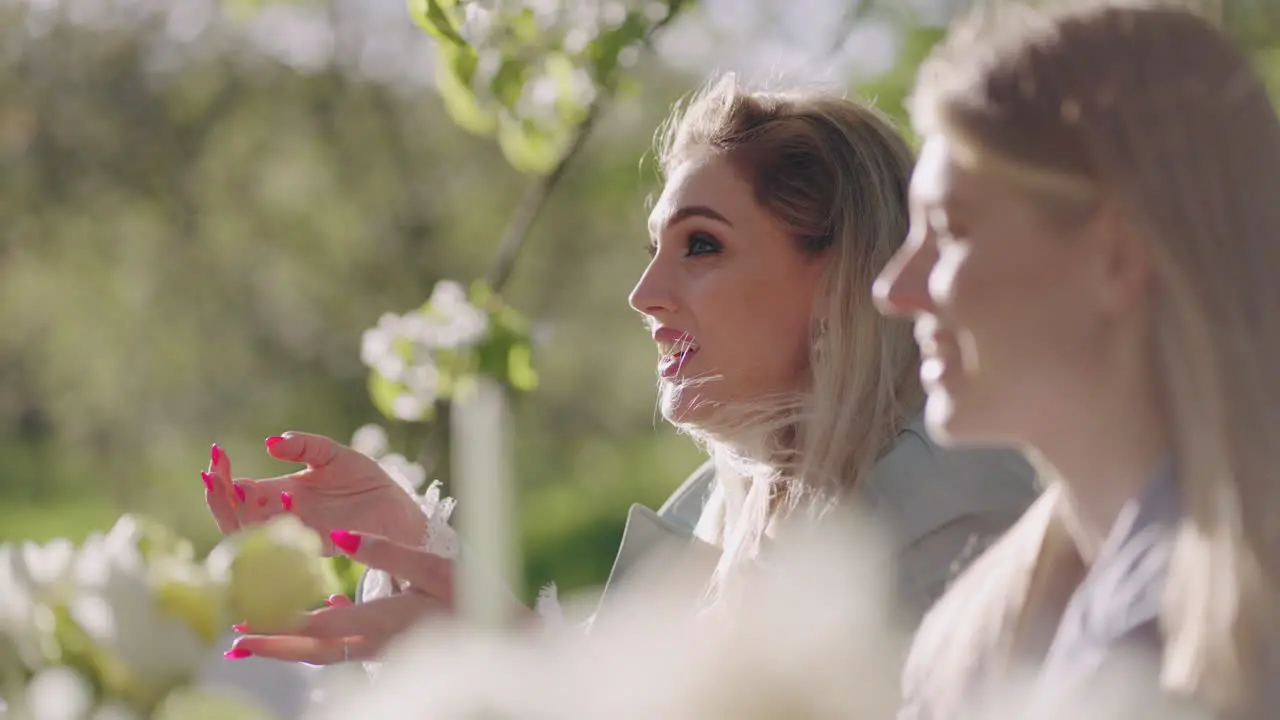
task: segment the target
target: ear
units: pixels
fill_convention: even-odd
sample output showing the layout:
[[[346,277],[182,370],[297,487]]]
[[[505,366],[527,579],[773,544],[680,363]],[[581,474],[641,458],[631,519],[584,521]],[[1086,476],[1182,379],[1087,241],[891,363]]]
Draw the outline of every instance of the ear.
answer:
[[[1113,203],[1105,203],[1090,222],[1089,241],[1097,250],[1096,277],[1098,281],[1099,296],[1105,310],[1115,313],[1125,313],[1141,303],[1147,292],[1152,263],[1149,235],[1133,223],[1128,215]]]

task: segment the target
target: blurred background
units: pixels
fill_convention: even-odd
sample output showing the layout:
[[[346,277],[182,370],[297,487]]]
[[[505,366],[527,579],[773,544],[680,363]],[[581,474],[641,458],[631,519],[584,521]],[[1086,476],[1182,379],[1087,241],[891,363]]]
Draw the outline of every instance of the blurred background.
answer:
[[[426,460],[429,478],[448,480],[446,465],[431,461],[432,424],[388,422],[371,401],[360,336],[384,314],[419,307],[440,278],[468,282],[491,271],[504,229],[527,191],[547,176],[511,161],[511,149],[466,124],[442,96],[436,39],[413,21],[404,0],[241,0],[0,0],[0,540],[81,537],[108,528],[122,511],[142,512],[173,524],[205,549],[218,540],[198,475],[215,440],[231,454],[238,475],[261,477],[293,470],[267,459],[261,439],[294,428],[346,440],[370,421],[388,426],[393,449]],[[515,397],[515,467],[528,589],[554,579],[564,590],[600,583],[607,574],[630,503],[657,505],[703,460],[697,448],[665,427],[655,410],[655,349],[625,298],[647,262],[646,199],[660,188],[647,154],[654,130],[673,102],[716,70],[732,70],[763,86],[818,84],[864,94],[897,118],[917,65],[962,3],[945,0],[706,0],[687,3],[644,44],[615,54],[621,76],[606,101],[591,102],[591,131],[539,204],[502,296],[531,322],[539,384]],[[1280,91],[1280,24],[1270,3],[1244,1],[1218,9]],[[617,2],[529,0],[530,18],[572,7],[606,15]],[[560,19],[564,38],[575,30],[572,13]]]

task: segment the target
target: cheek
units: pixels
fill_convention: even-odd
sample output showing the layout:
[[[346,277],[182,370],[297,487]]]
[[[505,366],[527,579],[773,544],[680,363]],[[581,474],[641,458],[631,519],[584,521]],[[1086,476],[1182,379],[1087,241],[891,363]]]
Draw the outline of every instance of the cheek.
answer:
[[[967,368],[998,377],[1047,371],[1072,352],[1081,340],[1079,329],[1086,320],[1078,297],[1076,275],[1069,264],[1054,258],[983,257],[973,254],[956,262],[948,269],[940,262],[940,269],[949,270],[939,280],[939,306],[953,323]]]
[[[809,326],[812,312],[813,288],[801,282],[781,282],[776,272],[772,277],[761,277],[755,281],[727,282],[706,295],[699,321],[702,334],[715,344],[711,359],[727,380],[746,392],[776,390],[794,383],[797,374],[805,370],[808,363]]]

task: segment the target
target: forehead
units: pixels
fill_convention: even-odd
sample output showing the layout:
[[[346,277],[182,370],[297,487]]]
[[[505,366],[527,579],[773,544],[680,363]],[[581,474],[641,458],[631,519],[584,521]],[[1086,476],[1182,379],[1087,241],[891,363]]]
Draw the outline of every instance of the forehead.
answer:
[[[949,140],[942,135],[933,135],[926,139],[921,149],[910,183],[910,195],[913,204],[920,206],[938,206],[947,205],[954,201],[964,184],[962,175],[966,172],[955,162]]]
[[[754,204],[750,186],[739,176],[726,156],[718,153],[702,153],[680,163],[669,173],[662,192],[649,215],[649,229],[656,234],[680,208],[690,206],[704,206],[713,208],[730,219]]]

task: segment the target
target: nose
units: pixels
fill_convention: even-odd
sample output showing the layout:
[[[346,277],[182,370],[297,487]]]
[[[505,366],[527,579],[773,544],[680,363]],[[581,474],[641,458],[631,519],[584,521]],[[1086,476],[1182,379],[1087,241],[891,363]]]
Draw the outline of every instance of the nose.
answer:
[[[938,258],[935,244],[927,239],[915,239],[909,238],[894,255],[873,284],[873,298],[880,312],[886,316],[908,318],[932,311],[933,303],[929,290],[929,276]]]
[[[675,312],[676,307],[674,285],[670,270],[666,268],[660,257],[655,257],[649,264],[629,296],[629,303],[637,312],[655,318],[658,314]]]

